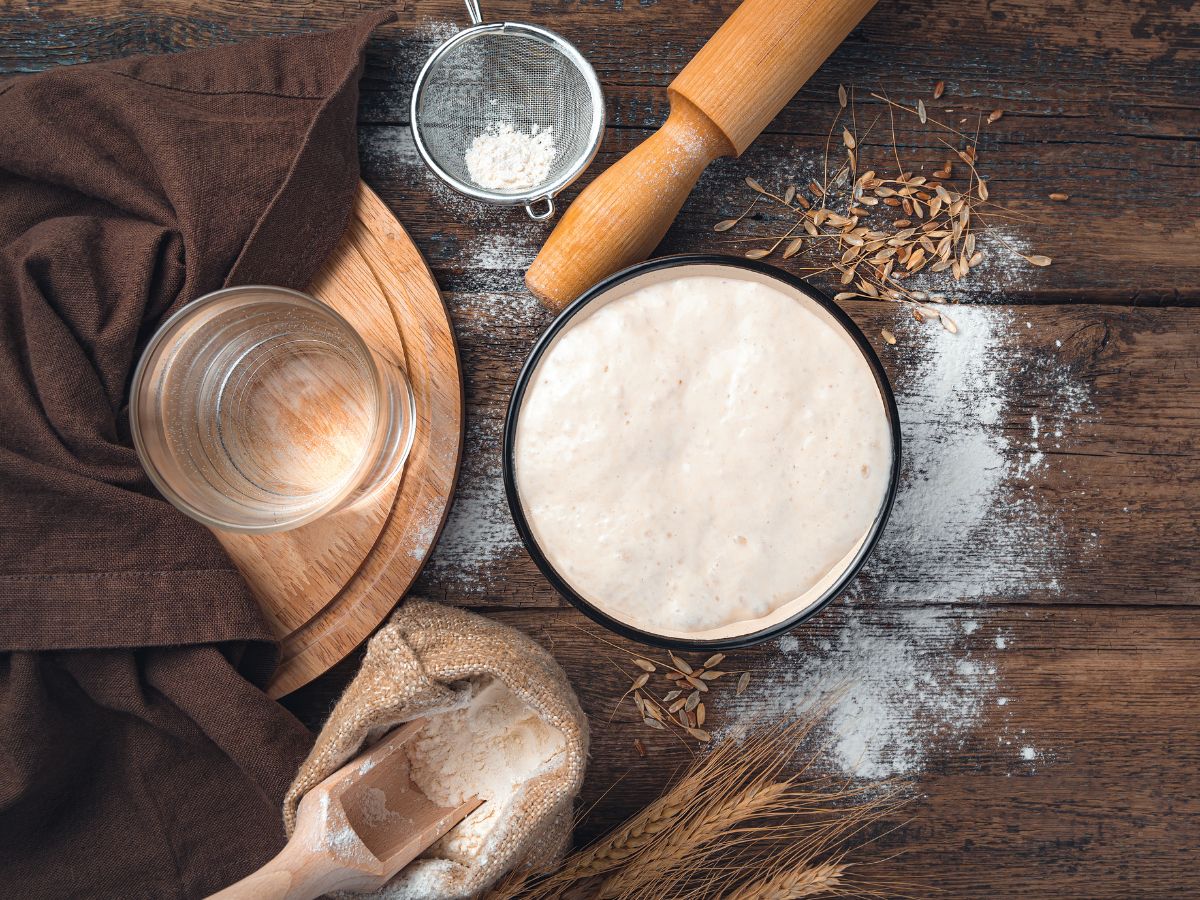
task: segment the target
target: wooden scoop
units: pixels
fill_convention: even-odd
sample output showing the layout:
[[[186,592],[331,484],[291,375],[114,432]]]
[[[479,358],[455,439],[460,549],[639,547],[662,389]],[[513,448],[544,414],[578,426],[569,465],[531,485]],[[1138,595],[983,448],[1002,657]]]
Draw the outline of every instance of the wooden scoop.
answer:
[[[401,726],[373,749],[349,762],[306,794],[299,804],[295,832],[281,853],[258,871],[212,896],[211,900],[310,900],[334,890],[367,891],[376,890],[482,803],[474,797],[454,809],[434,805],[409,779],[409,762],[402,746],[423,727],[422,719]]]
[[[528,288],[545,305],[556,312],[607,275],[647,258],[662,239],[704,169],[716,157],[741,154],[873,6],[876,0],[745,0],[669,86],[670,115],[661,129],[594,180],[569,207],[525,276]]]

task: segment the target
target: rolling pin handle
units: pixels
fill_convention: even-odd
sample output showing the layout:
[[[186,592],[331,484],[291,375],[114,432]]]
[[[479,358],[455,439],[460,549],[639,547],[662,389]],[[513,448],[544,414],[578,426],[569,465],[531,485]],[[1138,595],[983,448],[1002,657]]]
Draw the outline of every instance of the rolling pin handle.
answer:
[[[594,284],[618,270],[648,257],[667,231],[704,169],[714,158],[735,154],[730,139],[685,97],[672,93],[670,115],[663,126],[586,187],[569,207],[526,274],[526,285],[534,296],[552,311],[559,311]]]

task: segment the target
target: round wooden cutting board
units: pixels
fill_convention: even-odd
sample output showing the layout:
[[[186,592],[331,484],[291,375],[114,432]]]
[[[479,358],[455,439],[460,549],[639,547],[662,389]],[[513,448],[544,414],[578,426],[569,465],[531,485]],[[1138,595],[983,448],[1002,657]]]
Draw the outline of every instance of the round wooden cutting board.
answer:
[[[282,697],[323,673],[360,644],[397,604],[419,572],[445,521],[455,484],[463,438],[463,394],[460,367],[450,322],[436,283],[415,245],[387,207],[366,185],[360,185],[351,224],[308,291],[343,314],[371,346],[404,370],[416,396],[416,435],[405,468],[389,483],[358,505],[291,531],[261,535],[214,532],[246,579],[281,643],[282,660],[268,689],[269,696]]]

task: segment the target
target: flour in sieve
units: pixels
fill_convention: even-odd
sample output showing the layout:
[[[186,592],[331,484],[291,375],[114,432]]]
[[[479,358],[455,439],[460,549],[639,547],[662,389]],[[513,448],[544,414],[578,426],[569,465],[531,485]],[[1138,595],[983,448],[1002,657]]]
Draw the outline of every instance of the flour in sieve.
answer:
[[[552,129],[534,125],[529,135],[517,130],[507,123],[490,124],[474,141],[466,152],[465,159],[470,177],[477,185],[488,190],[506,193],[514,193],[531,189],[546,182],[557,153]]]
[[[410,774],[414,783],[436,804],[452,808],[475,796],[485,802],[431,849],[432,856],[479,864],[491,832],[501,821],[513,796],[565,748],[565,736],[542,719],[501,682],[489,681],[478,688],[469,706],[433,717],[409,745]]]

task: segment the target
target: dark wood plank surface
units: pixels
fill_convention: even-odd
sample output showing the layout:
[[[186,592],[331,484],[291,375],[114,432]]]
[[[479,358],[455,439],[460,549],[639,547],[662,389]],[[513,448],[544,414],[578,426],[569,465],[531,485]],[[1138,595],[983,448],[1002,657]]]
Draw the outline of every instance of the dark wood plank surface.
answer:
[[[802,179],[819,161],[839,82],[969,117],[1004,108],[979,144],[994,198],[1027,216],[1005,235],[1056,263],[1036,271],[999,251],[980,279],[958,292],[958,338],[918,326],[898,307],[858,301],[847,308],[875,343],[897,387],[907,439],[905,484],[892,528],[853,591],[793,636],[737,655],[755,675],[747,697],[714,705],[716,727],[761,710],[776,710],[844,676],[855,684],[864,707],[856,729],[897,740],[875,756],[914,779],[913,821],[883,845],[907,850],[893,864],[897,876],[931,879],[950,896],[1195,896],[1200,825],[1195,773],[1200,762],[1200,514],[1200,219],[1195,212],[1200,180],[1200,8],[1190,2],[884,0],[742,159],[719,161],[704,177],[661,251],[730,251],[710,225],[746,203],[745,175],[776,184]],[[612,711],[623,685],[596,630],[555,595],[520,548],[504,507],[498,479],[500,425],[511,384],[531,343],[550,319],[522,290],[521,277],[547,230],[513,213],[476,207],[441,188],[418,162],[407,126],[410,82],[428,51],[466,17],[457,0],[399,2],[402,21],[373,42],[361,96],[360,141],[363,174],[410,229],[446,292],[467,374],[468,448],[455,514],[418,588],[426,596],[479,609],[534,634],[562,661],[593,721],[593,754],[583,802],[591,804],[621,777],[623,788],[601,800],[578,837],[592,837],[649,799],[688,751]],[[269,3],[54,0],[0,6],[0,74],[331,27],[378,3],[303,0]],[[593,174],[643,139],[666,115],[665,85],[734,7],[734,0],[495,0],[486,15],[551,26],[576,42],[597,68],[607,94],[610,125]],[[354,656],[287,704],[315,728],[355,668]],[[944,152],[925,132],[900,129],[899,150],[915,166],[937,164]],[[928,95],[938,78],[948,89],[935,105]],[[893,348],[878,337],[885,325],[900,338]],[[642,760],[630,748],[636,736],[652,754]],[[1051,190],[1072,194],[1066,205],[1047,200]]]

